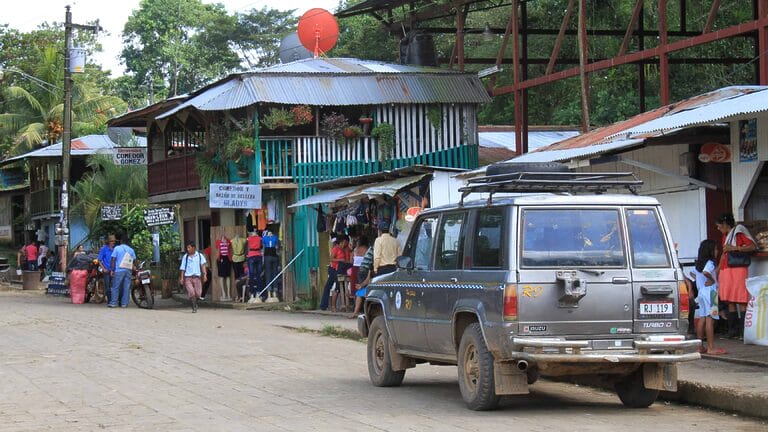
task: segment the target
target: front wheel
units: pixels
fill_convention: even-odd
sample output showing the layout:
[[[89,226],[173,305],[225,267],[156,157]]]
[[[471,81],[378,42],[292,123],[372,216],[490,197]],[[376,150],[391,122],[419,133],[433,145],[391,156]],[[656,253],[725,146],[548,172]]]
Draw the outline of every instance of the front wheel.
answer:
[[[619,398],[626,407],[635,408],[646,408],[655,402],[660,392],[659,390],[645,388],[644,383],[642,368],[627,377],[622,379],[615,384],[615,389]]]
[[[486,346],[479,323],[472,323],[464,330],[459,347],[458,358],[458,378],[460,390],[463,398],[468,407],[473,410],[479,411],[495,409],[498,405],[500,398],[495,392],[493,357]]]
[[[384,317],[380,315],[373,320],[370,328],[367,345],[367,360],[370,380],[374,386],[383,387],[399,386],[402,382],[405,374],[405,370],[397,371],[392,370],[391,364],[389,336],[384,321]]]
[[[134,284],[131,290],[131,296],[134,303],[140,308],[149,309],[153,308],[154,302],[154,297],[153,299],[151,288],[148,286],[140,284]]]

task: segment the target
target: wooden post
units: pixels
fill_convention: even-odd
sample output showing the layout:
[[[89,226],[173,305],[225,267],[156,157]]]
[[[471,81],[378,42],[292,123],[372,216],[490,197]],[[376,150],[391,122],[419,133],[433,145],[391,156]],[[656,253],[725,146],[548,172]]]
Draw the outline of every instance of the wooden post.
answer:
[[[661,50],[660,51],[660,93],[661,105],[668,105],[670,101],[669,70],[668,47],[667,22],[667,0],[658,0],[658,7],[659,19],[658,26]]]
[[[590,118],[589,111],[589,81],[586,69],[588,61],[587,54],[586,18],[586,0],[579,0],[579,10],[578,37],[580,60],[580,70],[579,72],[581,84],[581,97],[582,119],[582,132],[585,133],[589,131]]]

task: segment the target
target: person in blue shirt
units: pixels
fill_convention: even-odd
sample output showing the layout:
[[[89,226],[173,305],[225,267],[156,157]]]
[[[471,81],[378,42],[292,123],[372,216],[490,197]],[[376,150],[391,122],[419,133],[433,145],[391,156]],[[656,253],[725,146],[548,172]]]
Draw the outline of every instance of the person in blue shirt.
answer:
[[[120,244],[114,247],[111,256],[111,270],[112,282],[110,300],[107,307],[113,308],[117,306],[118,300],[121,307],[126,308],[128,305],[130,294],[132,272],[135,268],[135,264],[136,256],[134,251],[129,245],[129,236],[126,234],[116,236],[116,239]]]
[[[98,259],[100,267],[100,271],[103,278],[104,290],[108,303],[111,298],[111,275],[110,273],[112,269],[111,264],[111,255],[116,243],[115,235],[109,235],[108,238],[103,238],[103,245],[100,250],[98,255]]]

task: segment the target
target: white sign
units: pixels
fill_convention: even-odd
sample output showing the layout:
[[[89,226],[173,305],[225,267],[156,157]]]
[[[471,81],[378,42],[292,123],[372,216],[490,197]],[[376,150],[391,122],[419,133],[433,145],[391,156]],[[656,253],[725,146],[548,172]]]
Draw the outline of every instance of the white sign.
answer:
[[[132,147],[121,147],[115,148],[115,152],[113,158],[115,165],[147,165],[147,157],[146,148]]]
[[[262,194],[261,185],[243,184],[218,184],[210,183],[209,204],[209,208],[221,208],[252,209],[261,208]]]
[[[0,239],[11,239],[12,237],[12,226],[8,225],[3,225],[1,226],[0,227]]]
[[[175,215],[173,207],[158,207],[154,208],[150,208],[144,209],[144,220],[148,227],[164,225],[169,225],[175,223]]]

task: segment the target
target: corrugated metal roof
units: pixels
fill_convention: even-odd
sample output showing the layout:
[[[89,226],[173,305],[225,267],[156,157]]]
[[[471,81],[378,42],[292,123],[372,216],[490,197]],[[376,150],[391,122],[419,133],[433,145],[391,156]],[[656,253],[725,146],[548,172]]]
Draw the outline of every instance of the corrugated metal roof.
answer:
[[[690,108],[682,109],[678,107],[661,117],[626,130],[622,133],[631,135],[665,132],[687,127],[720,122],[731,117],[760,112],[768,111],[768,87],[756,86],[746,86],[744,87],[731,87],[712,92],[716,95],[721,96],[720,100],[713,101]]]
[[[429,174],[425,173],[413,176],[405,177],[365,185],[349,186],[333,189],[323,190],[309,197],[288,206],[290,208],[323,203],[331,203],[344,200],[352,202],[367,198],[383,195],[393,196],[402,189],[416,183]]]
[[[359,187],[357,186],[350,186],[337,189],[322,190],[313,195],[288,206],[288,208],[292,208],[309,205],[332,203],[342,198],[343,196],[353,192]]]
[[[476,74],[454,72],[435,68],[401,65],[354,59],[304,59],[299,61],[274,66],[257,71],[232,75],[200,90],[181,105],[157,117],[158,119],[168,117],[186,108],[192,107],[204,111],[214,111],[238,108],[259,103],[322,105],[329,106],[358,105],[436,103],[485,103],[490,101],[490,97]]]
[[[579,131],[529,131],[528,138],[529,151],[531,151],[579,135]],[[516,139],[514,130],[510,131],[498,132],[479,132],[479,146],[489,148],[505,148],[514,151],[516,150]]]
[[[71,147],[70,152],[71,156],[86,156],[99,153],[110,153],[113,148],[118,147],[107,135],[90,135],[72,139],[70,143]],[[17,156],[3,160],[0,165],[29,158],[51,158],[62,157],[62,143],[60,142],[55,144],[45,147]],[[136,147],[146,147],[146,137],[135,137],[136,143]]]
[[[544,151],[530,152],[510,160],[510,162],[557,162],[568,161],[574,159],[581,159],[618,150],[623,150],[643,144],[644,139],[630,139],[628,140],[619,140],[606,143],[597,144],[585,147],[561,149],[550,150]]]

